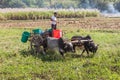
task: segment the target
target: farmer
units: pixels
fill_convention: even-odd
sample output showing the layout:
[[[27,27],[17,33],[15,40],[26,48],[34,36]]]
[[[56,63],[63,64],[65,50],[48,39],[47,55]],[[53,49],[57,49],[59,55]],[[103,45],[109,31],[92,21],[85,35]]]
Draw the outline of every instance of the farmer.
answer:
[[[54,12],[54,14],[51,18],[51,28],[52,30],[57,28],[57,19],[56,15],[57,17],[57,12]]]

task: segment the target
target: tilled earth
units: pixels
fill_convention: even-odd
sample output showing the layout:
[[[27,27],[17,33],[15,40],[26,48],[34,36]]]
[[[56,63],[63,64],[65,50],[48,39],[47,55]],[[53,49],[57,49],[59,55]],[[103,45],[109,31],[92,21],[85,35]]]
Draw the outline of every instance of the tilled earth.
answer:
[[[72,18],[58,19],[58,26],[63,27],[76,27],[81,28],[96,29],[120,29],[120,18],[105,18],[101,17],[103,18],[97,17],[99,18],[82,18],[78,19],[80,18],[75,19],[77,18]],[[23,28],[37,27],[41,27],[39,26],[43,27],[44,26],[46,28],[50,27],[50,25],[51,21],[49,19],[46,19],[42,20],[18,20],[10,21],[12,20],[4,21],[0,21],[0,27],[8,27],[6,28],[11,27],[17,27],[22,28],[25,27]]]

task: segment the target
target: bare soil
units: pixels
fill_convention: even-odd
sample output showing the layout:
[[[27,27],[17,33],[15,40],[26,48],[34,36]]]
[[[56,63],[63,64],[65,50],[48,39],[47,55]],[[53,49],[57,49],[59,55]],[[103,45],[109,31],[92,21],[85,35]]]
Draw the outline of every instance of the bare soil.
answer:
[[[78,19],[80,18],[75,19],[77,18],[72,18],[58,19],[58,26],[63,27],[77,27],[81,28],[96,29],[120,29],[120,18],[102,18],[104,17],[100,18],[101,17],[97,18],[82,18]],[[51,21],[47,19],[43,19],[45,20],[28,20],[24,21],[26,20],[22,20],[6,21],[0,21],[0,27],[8,27],[6,28],[13,27],[25,28],[36,27],[41,27],[39,26],[47,28],[51,26],[50,25]]]

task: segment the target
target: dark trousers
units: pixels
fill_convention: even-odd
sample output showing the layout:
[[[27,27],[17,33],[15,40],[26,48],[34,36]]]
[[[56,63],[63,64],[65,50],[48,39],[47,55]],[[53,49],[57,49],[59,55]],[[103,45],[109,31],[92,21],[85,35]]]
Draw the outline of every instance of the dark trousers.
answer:
[[[57,25],[55,24],[51,24],[51,28],[56,30]]]

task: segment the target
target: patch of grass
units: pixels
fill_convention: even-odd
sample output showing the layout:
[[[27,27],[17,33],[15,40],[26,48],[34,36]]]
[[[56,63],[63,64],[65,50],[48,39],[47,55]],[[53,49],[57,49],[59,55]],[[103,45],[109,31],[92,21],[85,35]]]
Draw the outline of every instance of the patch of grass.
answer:
[[[85,52],[81,58],[80,54],[81,50],[79,50],[75,53],[67,53],[65,54],[65,58],[64,60],[58,52],[48,51],[46,55],[39,54],[38,56],[32,55],[28,46],[30,45],[29,42],[25,43],[23,43],[20,41],[22,33],[25,30],[23,29],[14,28],[2,29],[1,27],[0,34],[0,79],[3,80],[3,79],[8,80],[26,80],[31,79],[35,80],[39,79],[48,80],[119,80],[120,78],[120,52],[120,44],[119,42],[120,38],[119,34],[120,35],[119,31],[115,31],[111,32],[110,30],[105,31],[81,29],[80,28],[78,32],[78,28],[73,30],[71,26],[67,32],[68,33],[64,35],[64,38],[68,38],[69,39],[74,35],[81,35],[86,36],[87,34],[91,35],[92,39],[96,42],[95,43],[99,44],[99,48],[96,54],[92,57],[87,57]],[[67,28],[62,28],[62,30],[66,30]],[[26,30],[29,31],[29,29]]]

